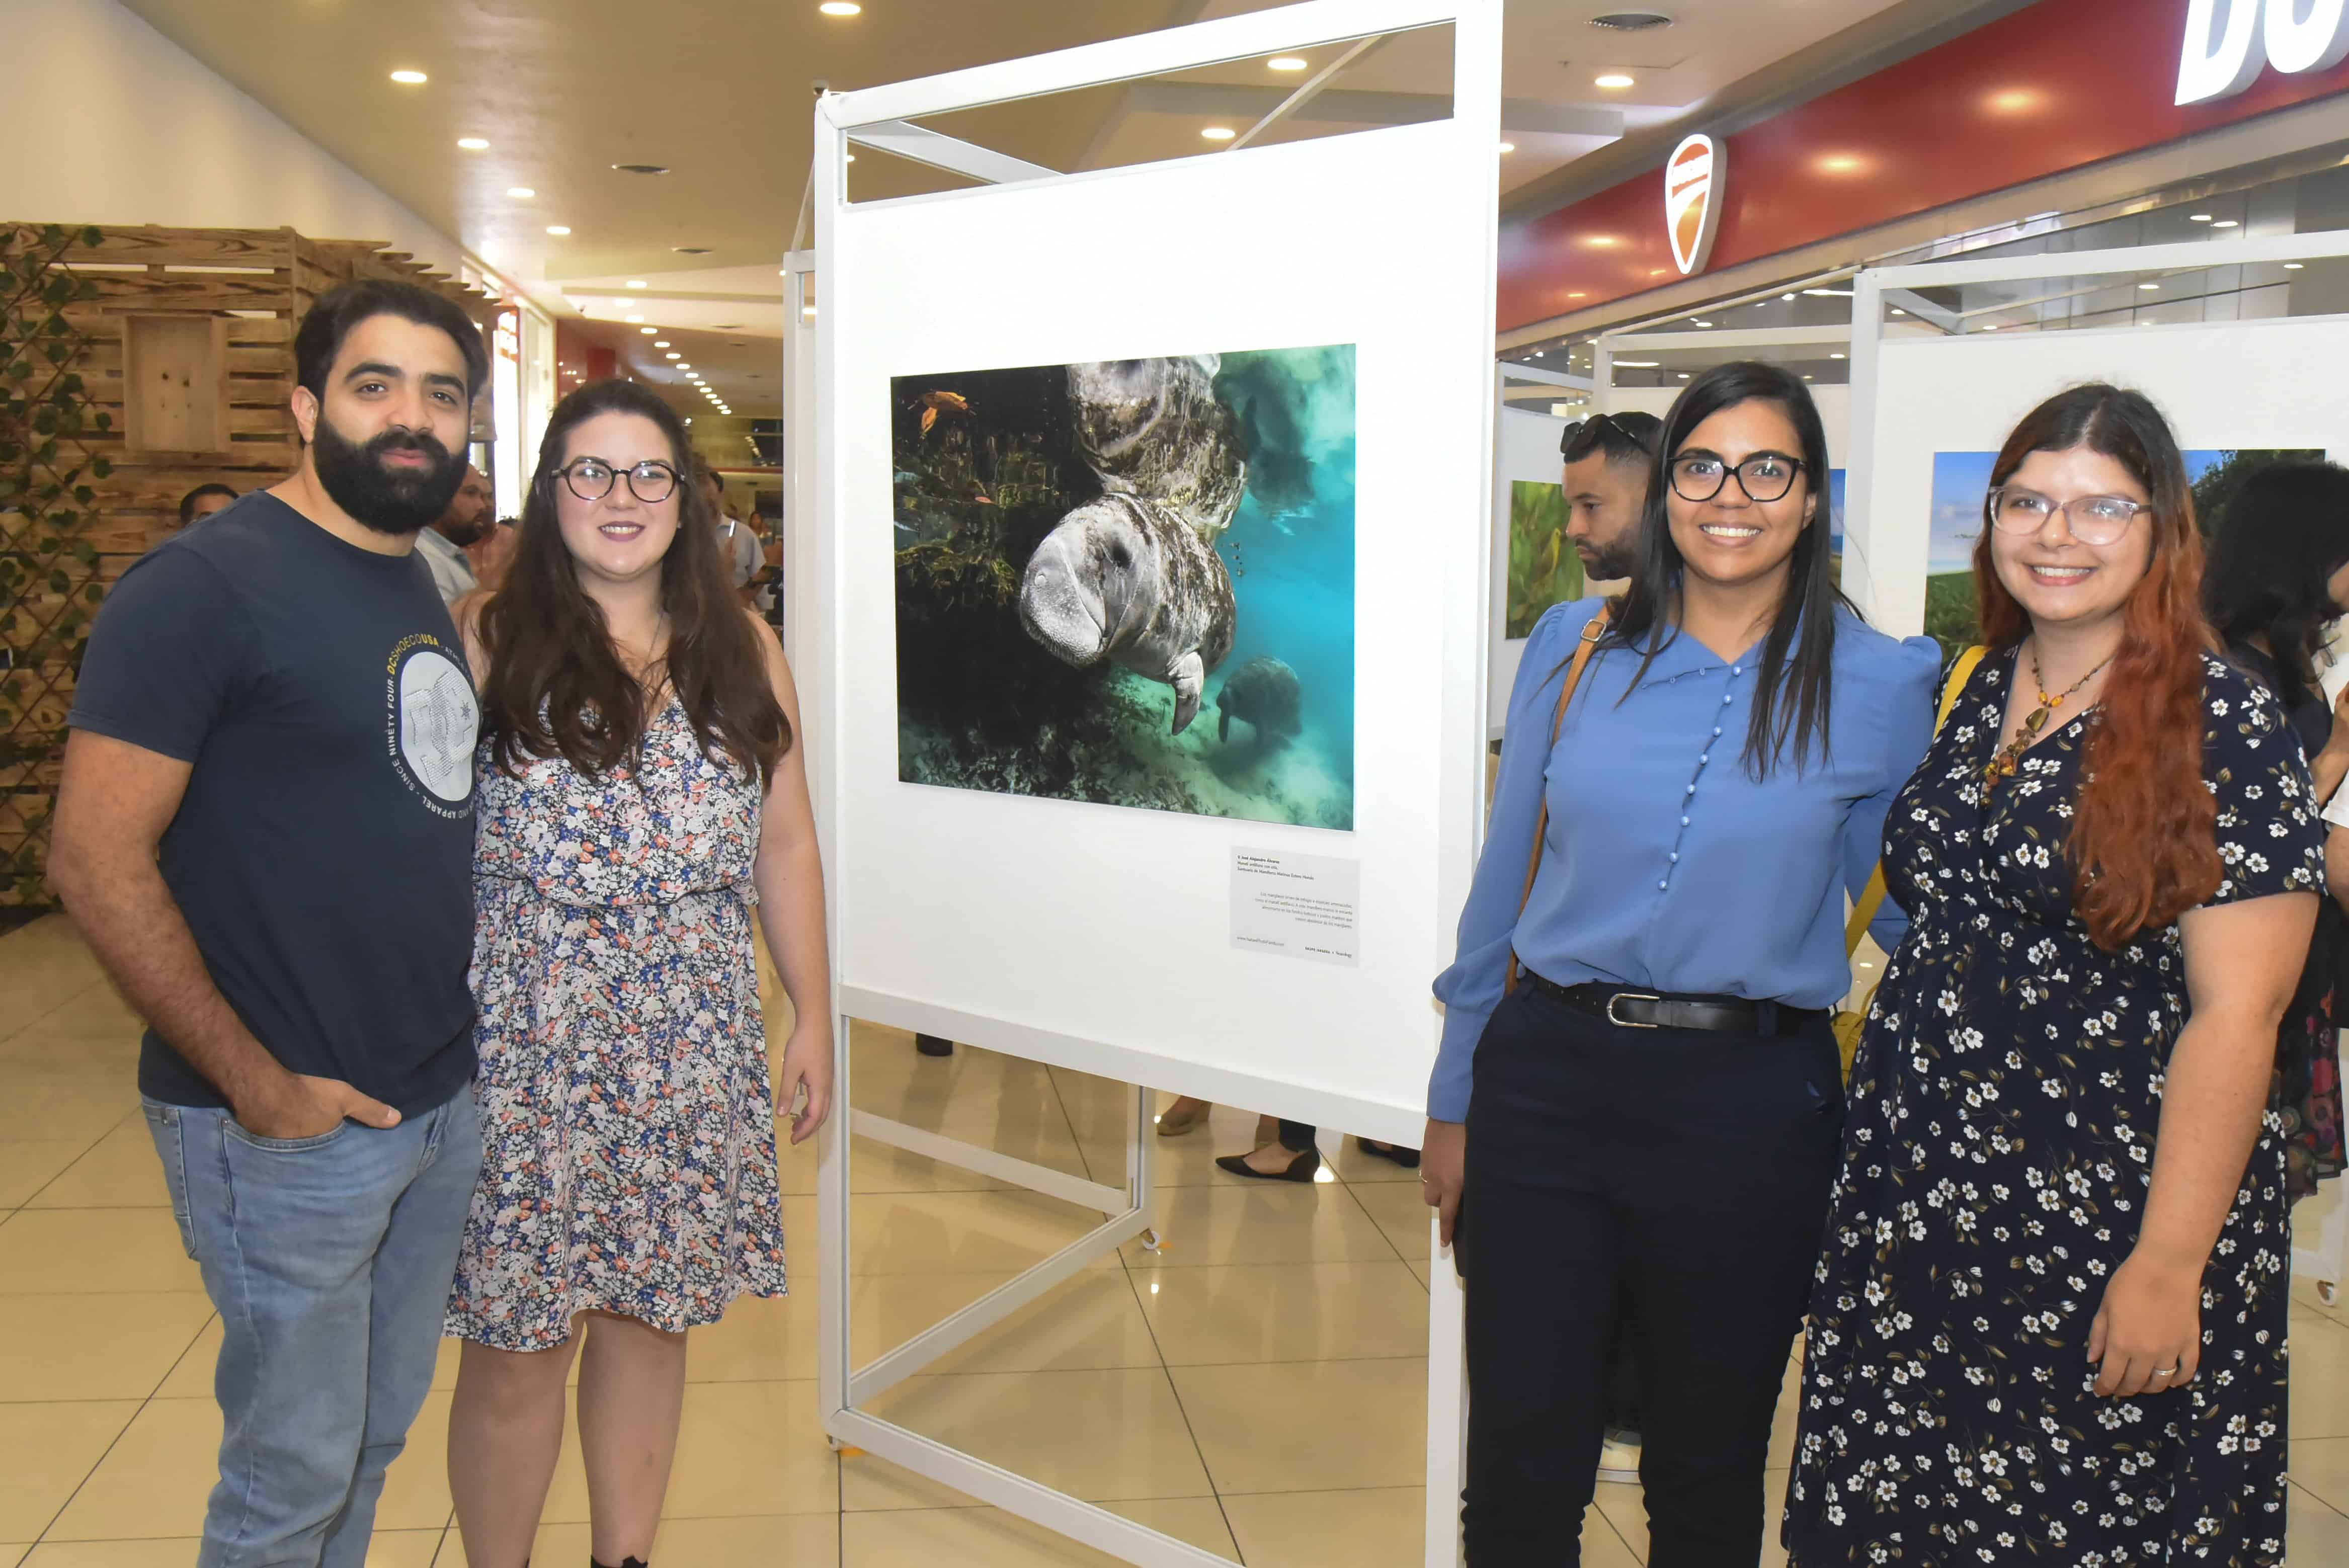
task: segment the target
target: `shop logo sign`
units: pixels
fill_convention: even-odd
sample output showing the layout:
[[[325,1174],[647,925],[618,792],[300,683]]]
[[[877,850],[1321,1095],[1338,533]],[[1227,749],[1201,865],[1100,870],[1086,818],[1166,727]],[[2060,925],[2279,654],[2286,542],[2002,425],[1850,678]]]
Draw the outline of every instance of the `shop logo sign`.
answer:
[[[2245,91],[2269,64],[2287,76],[2325,70],[2349,57],[2349,0],[2190,0],[2176,99],[2178,106],[2223,98]]]
[[[1725,148],[1710,136],[1693,134],[1682,141],[1668,161],[1666,170],[1666,218],[1674,258],[1683,276],[1701,271],[1709,262],[1723,210],[1726,164]]]

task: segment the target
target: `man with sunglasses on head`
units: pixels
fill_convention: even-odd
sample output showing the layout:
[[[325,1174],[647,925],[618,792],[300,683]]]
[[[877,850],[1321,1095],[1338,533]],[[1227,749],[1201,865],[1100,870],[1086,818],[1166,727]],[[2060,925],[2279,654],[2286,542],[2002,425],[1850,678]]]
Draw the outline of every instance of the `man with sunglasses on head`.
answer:
[[[463,480],[469,407],[489,368],[481,335],[452,300],[409,284],[367,280],[322,295],[297,329],[292,409],[305,451],[293,477],[142,556],[109,594],[90,635],[72,715],[48,869],[70,917],[146,1024],[139,1083],[180,1231],[224,1326],[214,1382],[224,1429],[198,1568],[363,1568],[382,1483],[430,1386],[460,1237],[480,1168],[471,996],[473,758],[480,711],[463,649],[416,544]]]
[[[1592,583],[1612,583],[1630,578],[1637,557],[1638,530],[1646,498],[1661,423],[1651,413],[1600,414],[1568,426],[1562,439],[1563,483],[1568,511],[1567,537],[1582,561],[1586,578]]]

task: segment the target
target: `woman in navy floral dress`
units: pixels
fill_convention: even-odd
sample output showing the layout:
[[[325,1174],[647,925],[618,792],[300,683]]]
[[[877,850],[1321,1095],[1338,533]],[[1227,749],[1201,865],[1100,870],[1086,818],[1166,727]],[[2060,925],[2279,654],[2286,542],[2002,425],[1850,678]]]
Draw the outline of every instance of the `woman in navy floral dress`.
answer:
[[[2261,1568],[2283,1562],[2289,1227],[2279,1118],[2265,1110],[2279,1019],[2297,980],[2323,880],[2322,839],[2302,749],[2271,694],[2219,658],[2198,605],[2199,552],[2181,459],[2161,418],[2140,396],[2092,386],[2064,394],[2025,419],[1999,459],[1976,563],[1992,649],[1889,818],[1885,865],[1911,923],[1878,995],[1854,1069],[1843,1158],[1812,1303],[1785,1537],[1792,1563],[2128,1568],[2185,1563]]]
[[[736,604],[711,519],[685,473],[691,455],[677,417],[642,387],[609,381],[576,391],[554,411],[506,584],[493,599],[458,607],[481,668],[485,721],[478,818],[475,959],[485,1165],[460,1253],[448,1329],[465,1340],[449,1444],[451,1484],[469,1561],[481,1568],[526,1563],[563,1437],[565,1375],[580,1344],[579,1414],[597,1564],[642,1564],[649,1559],[681,1416],[687,1329],[717,1322],[737,1296],[785,1292],[774,1115],[752,923],[762,923],[797,1015],[779,1078],[787,1108],[806,1088],[793,1141],[812,1134],[829,1108],[832,1047],[822,887],[790,674],[771,632]]]

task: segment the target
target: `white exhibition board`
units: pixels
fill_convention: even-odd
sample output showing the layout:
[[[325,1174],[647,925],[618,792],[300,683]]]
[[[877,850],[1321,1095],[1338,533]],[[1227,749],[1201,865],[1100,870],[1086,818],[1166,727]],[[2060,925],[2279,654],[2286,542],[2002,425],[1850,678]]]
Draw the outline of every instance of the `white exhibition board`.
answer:
[[[1508,638],[1506,602],[1511,515],[1511,485],[1517,481],[1559,484],[1562,472],[1560,448],[1568,419],[1509,407],[1498,413],[1494,511],[1494,556],[1491,619],[1491,665],[1487,698],[1487,735],[1499,739],[1505,729],[1508,703],[1526,640]]]
[[[1059,179],[839,208],[823,241],[833,533],[834,779],[837,951],[842,1011],[1133,1081],[1415,1144],[1440,1019],[1428,985],[1446,961],[1473,861],[1482,788],[1495,181],[1490,130],[1472,117]],[[898,779],[891,474],[891,378],[898,375],[1335,344],[1357,346],[1355,828],[1345,832],[907,784]],[[1358,862],[1360,963],[1352,967],[1235,950],[1233,853],[1262,848]]]
[[[2144,392],[2164,411],[2181,447],[2188,449],[2287,449],[2337,450],[2349,444],[2349,389],[2339,369],[2349,355],[2349,318],[2333,316],[1937,338],[1888,337],[1880,346],[1864,545],[1872,593],[1864,607],[1876,625],[1895,635],[1916,635],[1923,627],[1936,453],[1997,450],[2029,409],[2066,387],[2102,380]]]

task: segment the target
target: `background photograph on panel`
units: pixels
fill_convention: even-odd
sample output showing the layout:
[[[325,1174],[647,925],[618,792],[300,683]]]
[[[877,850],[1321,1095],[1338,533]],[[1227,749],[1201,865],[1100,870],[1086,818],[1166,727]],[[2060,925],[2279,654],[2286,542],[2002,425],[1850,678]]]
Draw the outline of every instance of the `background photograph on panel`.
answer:
[[[1973,573],[1973,552],[1984,524],[1983,511],[1997,455],[1992,451],[1951,451],[1934,454],[1924,633],[1941,645],[1945,663],[1981,640],[1978,601]],[[2207,538],[2243,479],[2253,469],[2278,462],[2323,459],[2323,450],[2286,449],[2188,449],[2183,452],[2199,527]]]
[[[1348,830],[1353,827],[1355,686],[1355,347],[1343,345],[895,377],[891,389],[899,779],[913,783]]]
[[[1526,638],[1542,614],[1555,604],[1575,601],[1584,595],[1585,579],[1579,556],[1565,535],[1569,514],[1561,483],[1516,480],[1512,484],[1509,535],[1506,636],[1512,640]]]

